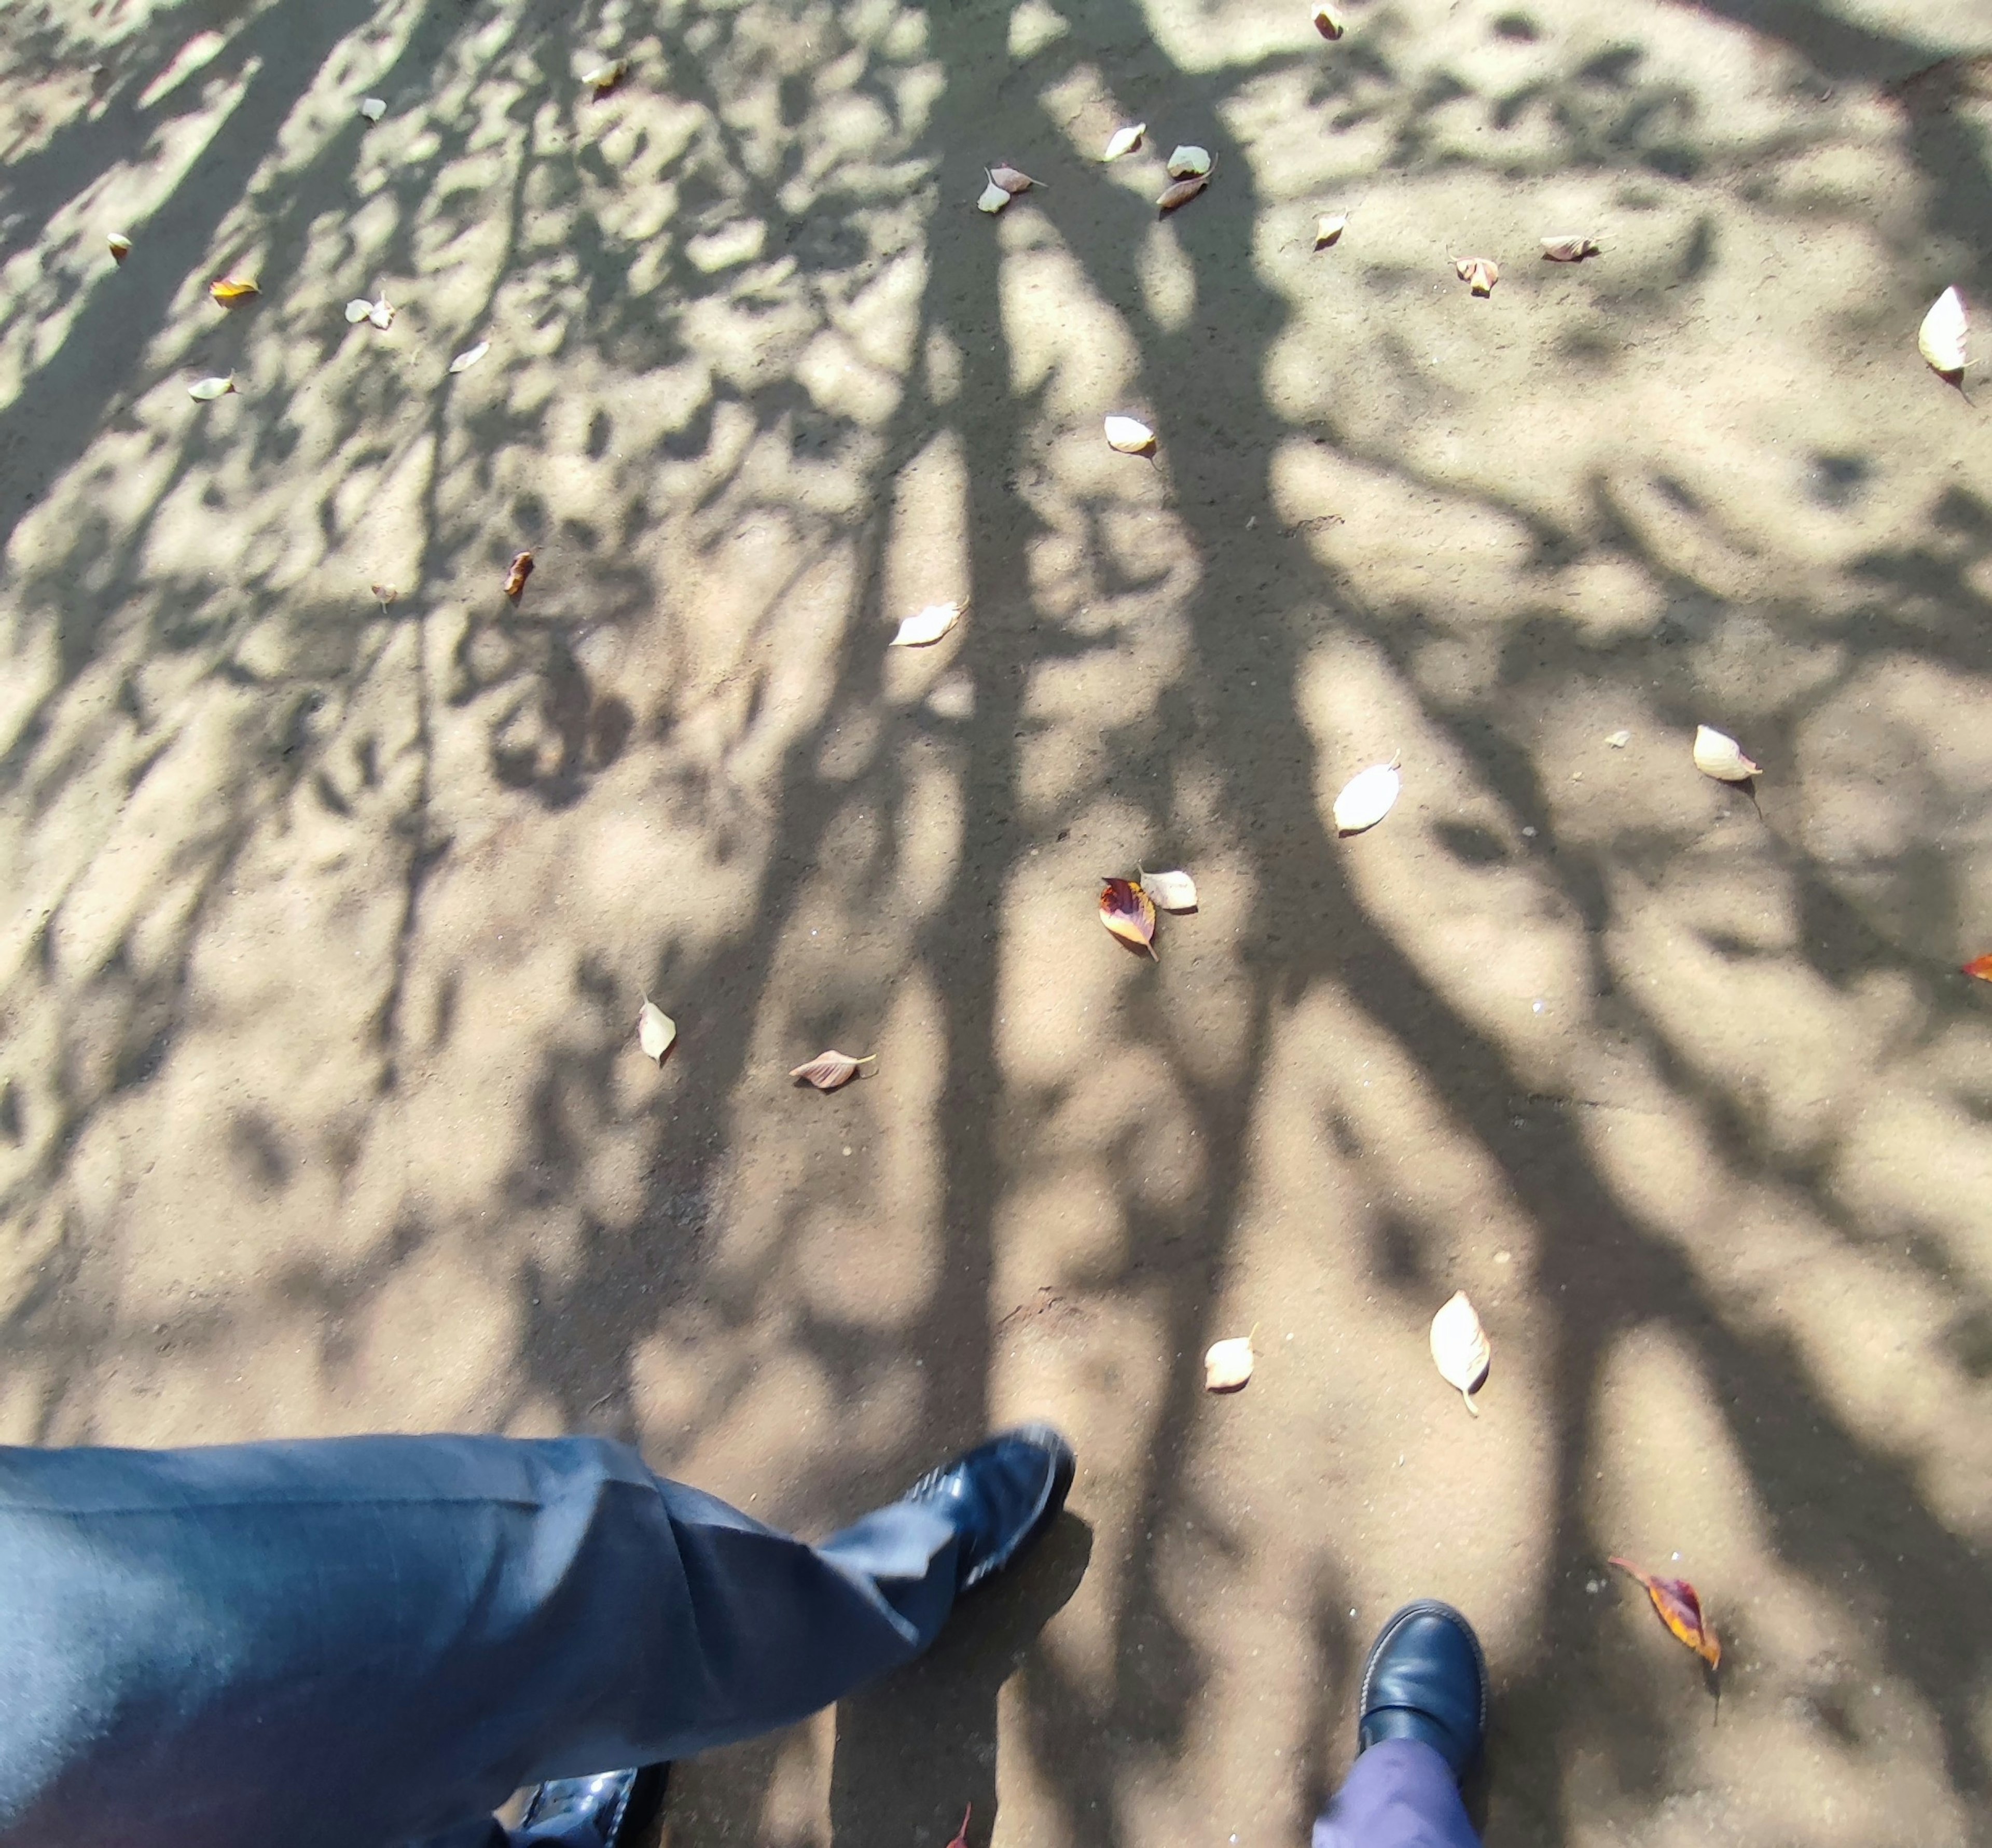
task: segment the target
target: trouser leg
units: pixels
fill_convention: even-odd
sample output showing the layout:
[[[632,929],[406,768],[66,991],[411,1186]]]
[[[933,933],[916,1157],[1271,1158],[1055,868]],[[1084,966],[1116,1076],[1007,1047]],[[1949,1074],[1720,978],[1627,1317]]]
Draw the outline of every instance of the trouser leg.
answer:
[[[796,1720],[926,1646],[953,1597],[955,1535],[937,1513],[895,1505],[815,1548],[770,1530],[713,1498],[654,1477],[627,1447],[598,1439],[384,1438],[165,1452],[0,1451],[0,1848],[380,1848],[468,1829],[520,1784],[674,1758]]]
[[[1341,1790],[1313,1826],[1312,1848],[1480,1848],[1479,1839],[1466,1813],[1450,1768],[1436,1751],[1415,1739],[1382,1740],[1359,1754]]]

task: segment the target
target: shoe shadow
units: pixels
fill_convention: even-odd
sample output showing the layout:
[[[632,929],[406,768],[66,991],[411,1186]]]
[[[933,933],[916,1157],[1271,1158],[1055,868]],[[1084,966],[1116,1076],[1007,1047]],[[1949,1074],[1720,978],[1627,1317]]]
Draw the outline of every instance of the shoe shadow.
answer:
[[[920,1659],[842,1702],[838,1708],[830,1801],[831,1848],[942,1848],[960,1829],[964,1809],[973,1809],[970,1843],[987,1844],[995,1816],[998,1690],[1027,1661],[1042,1629],[1076,1593],[1090,1562],[1093,1537],[1090,1525],[1066,1511],[1023,1559],[962,1601],[936,1644]]]

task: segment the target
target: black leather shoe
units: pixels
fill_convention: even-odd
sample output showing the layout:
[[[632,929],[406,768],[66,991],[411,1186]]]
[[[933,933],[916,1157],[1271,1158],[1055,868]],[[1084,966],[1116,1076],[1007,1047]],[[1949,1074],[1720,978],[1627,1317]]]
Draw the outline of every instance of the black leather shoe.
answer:
[[[1488,1682],[1484,1657],[1475,1633],[1462,1614],[1441,1601],[1425,1600],[1409,1604],[1390,1618],[1368,1655],[1362,1686],[1358,1749],[1364,1750],[1386,1738],[1414,1737],[1433,1747],[1444,1757],[1458,1780],[1481,1751],[1485,1727]]]
[[[957,1557],[957,1589],[967,1591],[1006,1565],[1058,1515],[1075,1475],[1075,1454],[1063,1436],[1047,1424],[1035,1424],[1003,1433],[925,1476],[907,1491],[903,1500],[936,1504],[954,1525],[961,1539]]]
[[[513,1844],[556,1843],[568,1848],[630,1848],[651,1818],[663,1790],[668,1766],[661,1764],[580,1778],[549,1781],[535,1788],[519,1827],[510,1833]]]

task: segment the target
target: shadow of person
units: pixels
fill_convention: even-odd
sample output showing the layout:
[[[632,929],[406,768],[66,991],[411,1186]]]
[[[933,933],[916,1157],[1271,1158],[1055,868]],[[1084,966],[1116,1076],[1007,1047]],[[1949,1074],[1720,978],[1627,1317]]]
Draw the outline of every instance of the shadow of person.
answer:
[[[1000,1687],[1027,1662],[1043,1628],[1076,1592],[1090,1562],[1093,1536],[1090,1525],[1066,1511],[1024,1559],[958,1606],[935,1645],[919,1660],[843,1701],[837,1710],[830,1802],[832,1848],[872,1848],[886,1842],[906,1848],[939,1848],[957,1834],[965,1809],[974,1809],[973,1839],[987,1842],[996,1810],[997,1704]]]

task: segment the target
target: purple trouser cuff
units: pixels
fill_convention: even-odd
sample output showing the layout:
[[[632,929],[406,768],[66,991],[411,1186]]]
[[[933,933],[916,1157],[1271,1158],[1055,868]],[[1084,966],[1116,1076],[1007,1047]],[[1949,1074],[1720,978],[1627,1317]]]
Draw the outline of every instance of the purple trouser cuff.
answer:
[[[1479,1840],[1461,1800],[1451,1768],[1436,1750],[1414,1739],[1395,1738],[1382,1741],[1359,1754],[1341,1790],[1314,1825],[1312,1848],[1480,1848]]]

